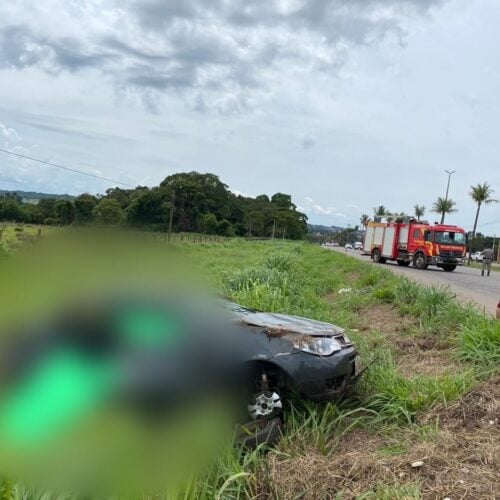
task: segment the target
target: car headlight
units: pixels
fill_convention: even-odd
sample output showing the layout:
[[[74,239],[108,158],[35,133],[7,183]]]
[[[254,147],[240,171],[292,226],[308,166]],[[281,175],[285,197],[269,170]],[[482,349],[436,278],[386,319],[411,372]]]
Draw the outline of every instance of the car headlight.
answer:
[[[344,333],[342,336],[343,336],[343,342],[346,344],[351,344],[353,343],[351,339]]]
[[[300,346],[300,350],[312,354],[319,356],[328,356],[342,349],[338,341],[332,338],[327,338],[323,337],[321,338],[313,339],[312,341],[305,343]]]

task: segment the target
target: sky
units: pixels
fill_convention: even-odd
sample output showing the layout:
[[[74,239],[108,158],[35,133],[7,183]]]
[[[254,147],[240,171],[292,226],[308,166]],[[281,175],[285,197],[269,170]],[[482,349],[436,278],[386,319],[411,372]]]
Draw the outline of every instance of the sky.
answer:
[[[437,197],[446,195],[447,170],[456,172],[451,176],[450,195],[459,211],[447,217],[447,222],[471,229],[476,209],[468,194],[471,185],[488,181],[500,199],[499,137],[500,89],[500,2],[496,0],[103,0],[21,0],[0,3],[0,148],[103,176],[131,185],[153,186],[175,172],[194,171],[216,173],[234,192],[252,196],[287,192],[312,223],[343,226],[359,224],[360,216],[381,204],[396,212],[411,213],[416,203],[425,205],[430,221],[439,217],[429,211]],[[117,184],[87,177],[0,153],[0,189],[31,190],[53,193],[100,193]],[[500,203],[482,207],[478,230],[500,236]]]

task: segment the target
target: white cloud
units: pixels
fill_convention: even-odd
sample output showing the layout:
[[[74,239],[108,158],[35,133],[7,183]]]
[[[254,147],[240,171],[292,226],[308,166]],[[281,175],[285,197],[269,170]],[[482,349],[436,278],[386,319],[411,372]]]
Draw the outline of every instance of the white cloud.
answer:
[[[331,206],[324,206],[317,202],[309,196],[304,197],[305,205],[300,209],[307,214],[322,216],[333,216],[337,217],[346,218],[346,216],[338,211],[338,208]]]
[[[6,141],[12,141],[10,140],[19,141],[20,137],[16,130],[7,126],[2,123],[0,123],[0,133]]]

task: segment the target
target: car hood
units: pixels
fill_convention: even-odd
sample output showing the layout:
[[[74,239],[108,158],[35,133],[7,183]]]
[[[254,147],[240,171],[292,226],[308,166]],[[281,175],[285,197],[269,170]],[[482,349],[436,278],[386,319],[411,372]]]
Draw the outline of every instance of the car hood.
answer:
[[[335,336],[344,334],[345,329],[329,323],[301,317],[275,313],[268,313],[254,312],[256,313],[242,314],[240,318],[242,322],[250,326],[255,326],[265,328],[276,333],[305,335],[310,336]]]

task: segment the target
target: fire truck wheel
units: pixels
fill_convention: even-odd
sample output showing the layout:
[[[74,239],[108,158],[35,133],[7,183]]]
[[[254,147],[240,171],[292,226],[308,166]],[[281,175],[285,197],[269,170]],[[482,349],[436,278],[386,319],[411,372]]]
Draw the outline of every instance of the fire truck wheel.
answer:
[[[381,263],[381,253],[379,249],[377,248],[375,248],[372,253],[372,258],[373,262],[377,263]]]
[[[444,271],[451,272],[455,270],[457,266],[452,264],[453,265],[443,265],[442,267]]]
[[[428,265],[426,257],[424,253],[422,252],[417,252],[414,257],[413,262],[414,267],[415,267],[420,270],[424,270],[427,269]]]

